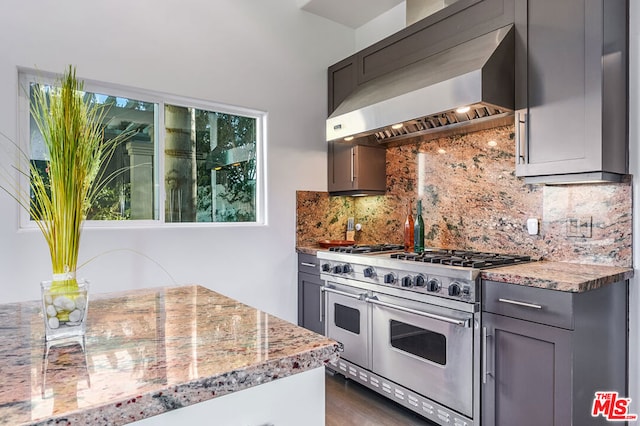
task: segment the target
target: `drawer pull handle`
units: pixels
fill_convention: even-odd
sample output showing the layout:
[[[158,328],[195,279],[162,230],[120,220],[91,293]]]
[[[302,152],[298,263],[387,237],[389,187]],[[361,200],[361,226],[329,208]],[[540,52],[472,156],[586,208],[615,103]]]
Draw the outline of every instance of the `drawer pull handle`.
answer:
[[[303,262],[299,263],[303,266],[312,267],[314,268],[318,265],[311,263]]]
[[[542,306],[540,305],[530,303],[519,301],[507,299],[499,298],[498,301],[500,302],[521,306],[536,309],[542,309]]]

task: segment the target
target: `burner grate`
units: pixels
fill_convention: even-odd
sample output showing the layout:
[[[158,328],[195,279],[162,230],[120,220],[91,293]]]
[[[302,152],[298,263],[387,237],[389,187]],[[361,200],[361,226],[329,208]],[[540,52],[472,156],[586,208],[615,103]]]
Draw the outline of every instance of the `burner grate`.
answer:
[[[360,254],[373,253],[381,253],[386,252],[403,250],[404,246],[397,244],[377,244],[373,245],[358,245],[339,247],[332,247],[328,249],[331,251],[342,253]]]
[[[530,256],[505,254],[459,250],[451,250],[435,248],[428,248],[422,253],[397,253],[391,254],[391,258],[402,260],[410,260],[418,262],[430,263],[479,269],[512,264],[522,262],[528,262],[531,260]]]

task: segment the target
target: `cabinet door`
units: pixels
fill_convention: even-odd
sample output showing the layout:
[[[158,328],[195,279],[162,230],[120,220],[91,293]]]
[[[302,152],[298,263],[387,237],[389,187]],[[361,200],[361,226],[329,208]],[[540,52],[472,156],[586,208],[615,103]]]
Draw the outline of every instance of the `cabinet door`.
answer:
[[[598,90],[600,83],[591,80],[598,77],[585,72],[586,56],[585,0],[538,0],[532,1],[516,0],[523,9],[527,4],[526,28],[521,29],[526,39],[527,53],[526,60],[528,108],[521,112],[528,135],[521,133],[522,138],[528,136],[528,146],[521,144],[523,151],[517,175],[528,175],[599,170],[597,163],[589,165],[589,153],[598,156],[599,147],[588,145],[588,141],[595,141],[600,132],[592,127],[594,123],[588,122],[589,106],[586,102],[587,90]]]
[[[394,71],[454,46],[502,27],[513,23],[513,0],[449,0],[439,2],[443,8],[328,68],[328,110],[329,116],[345,98],[355,90],[357,86],[389,72]],[[418,8],[426,6],[431,9],[435,1],[417,1]]]
[[[425,7],[431,9],[437,4],[443,8],[357,53],[358,85],[384,74],[401,68],[499,28],[513,23],[513,0],[465,0],[431,1],[418,0],[418,7]]]
[[[386,151],[384,148],[367,146],[362,145],[355,148],[354,167],[354,189],[366,191],[379,191],[384,193],[386,190]]]
[[[328,192],[346,191],[354,189],[355,157],[354,159],[356,145],[328,142]]]
[[[354,145],[332,142],[328,143],[328,192],[333,193],[346,191],[383,194],[386,190],[386,150],[381,147],[362,145]]]
[[[482,369],[483,390],[482,395],[482,425],[509,426],[516,424],[520,426],[562,426],[571,424],[571,331],[483,312],[483,331],[484,349]]]
[[[328,68],[328,114],[330,115],[345,98],[357,87],[356,60],[356,56],[353,55]]]
[[[625,128],[624,119],[626,106],[619,104],[625,100],[625,48],[619,44],[619,39],[624,38],[625,18],[618,0],[528,0],[516,0],[515,18],[516,28],[516,103],[517,107],[516,124],[518,128],[516,176],[553,175],[602,171],[616,173],[626,173],[625,136],[613,127]],[[618,123],[612,127],[611,119]]]
[[[322,313],[322,298],[321,287],[323,283],[319,276],[306,273],[298,273],[298,325],[320,334],[325,334],[324,327],[324,322],[321,317]]]

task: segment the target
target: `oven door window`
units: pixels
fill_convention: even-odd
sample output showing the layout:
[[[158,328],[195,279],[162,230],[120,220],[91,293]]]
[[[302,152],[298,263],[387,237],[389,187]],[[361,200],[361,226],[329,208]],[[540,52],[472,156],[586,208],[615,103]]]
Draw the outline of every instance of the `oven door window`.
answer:
[[[392,347],[411,354],[423,359],[428,360],[441,365],[446,365],[447,354],[446,347],[446,337],[442,334],[421,328],[395,320],[390,320],[390,343]]]
[[[360,334],[360,311],[356,309],[336,303],[334,305],[334,322],[336,326],[340,328],[351,332],[355,334]]]

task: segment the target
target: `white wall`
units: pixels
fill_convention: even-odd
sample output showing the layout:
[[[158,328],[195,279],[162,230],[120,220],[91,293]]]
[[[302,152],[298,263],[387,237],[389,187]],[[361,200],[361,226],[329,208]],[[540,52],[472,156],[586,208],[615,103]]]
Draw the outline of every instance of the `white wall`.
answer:
[[[359,51],[383,39],[392,34],[405,28],[406,24],[406,2],[403,2],[394,7],[372,20],[356,29],[355,34],[356,47],[355,51]]]
[[[640,357],[640,270],[638,266],[640,262],[640,207],[638,201],[640,197],[639,181],[640,171],[640,56],[640,28],[637,24],[640,20],[640,4],[636,1],[630,1],[629,35],[630,39],[630,44],[629,48],[630,56],[629,82],[630,86],[629,97],[629,134],[630,156],[630,172],[633,176],[633,197],[634,201],[633,216],[633,262],[635,270],[635,276],[630,282],[630,348],[629,361],[630,371],[629,375],[630,395],[632,399],[632,413],[640,413],[640,367],[638,361]]]
[[[178,283],[199,283],[291,321],[296,320],[295,190],[326,190],[326,143],[324,139],[324,120],[326,116],[326,67],[354,51],[354,31],[298,9],[295,0],[262,2],[239,0],[160,2],[152,0],[93,2],[82,0],[62,0],[54,2],[43,0],[4,0],[0,24],[0,132],[17,139],[17,67],[26,67],[62,73],[67,64],[76,64],[79,77],[268,111],[267,177],[268,227],[132,229],[85,229],[81,247],[81,262],[112,249],[135,249],[163,265]],[[40,232],[18,230],[18,208],[4,192],[0,197],[0,303],[38,298],[40,281],[50,277],[49,255]],[[102,292],[171,284],[171,280],[153,262],[127,251],[102,255],[78,272],[92,281],[93,291]],[[7,167],[12,159],[1,156],[0,166]]]

